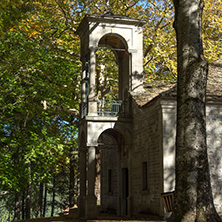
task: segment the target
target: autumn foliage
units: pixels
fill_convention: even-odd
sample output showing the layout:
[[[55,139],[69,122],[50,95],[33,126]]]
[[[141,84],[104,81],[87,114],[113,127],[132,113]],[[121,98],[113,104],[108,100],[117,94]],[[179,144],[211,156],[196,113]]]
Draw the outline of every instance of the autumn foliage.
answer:
[[[23,0],[2,0],[0,7],[0,121],[0,144],[1,148],[0,157],[0,195],[4,196],[3,206],[17,219],[26,218],[29,213],[25,213],[24,209],[30,210],[32,217],[43,215],[43,209],[35,204],[38,197],[34,196],[41,183],[45,184],[46,188],[55,189],[58,196],[60,187],[52,188],[61,178],[69,184],[69,179],[62,177],[70,174],[70,161],[69,154],[77,150],[77,127],[79,114],[80,94],[80,75],[81,71],[80,52],[80,40],[76,34],[76,30],[80,22],[86,14],[103,14],[107,8],[107,1],[103,0]],[[144,49],[144,81],[166,80],[173,81],[177,79],[176,44],[176,36],[173,28],[174,8],[171,0],[149,0],[145,1],[133,0],[109,0],[109,6],[114,14],[120,14],[143,20],[145,23],[143,31],[144,35],[143,45]],[[206,0],[203,16],[203,41],[206,57],[210,62],[221,57],[222,51],[221,43],[222,21],[222,4],[221,0],[216,1]],[[108,80],[105,86],[98,73],[98,92],[102,93],[115,92],[117,88],[115,79],[115,63],[112,56],[103,56],[103,53],[111,53],[100,49],[97,63],[103,64],[105,60],[108,70],[114,70],[112,73],[108,72]],[[75,177],[78,178],[78,156],[76,156]],[[30,206],[22,202],[31,198]],[[103,75],[99,67],[97,72]],[[63,207],[67,204],[64,199]]]

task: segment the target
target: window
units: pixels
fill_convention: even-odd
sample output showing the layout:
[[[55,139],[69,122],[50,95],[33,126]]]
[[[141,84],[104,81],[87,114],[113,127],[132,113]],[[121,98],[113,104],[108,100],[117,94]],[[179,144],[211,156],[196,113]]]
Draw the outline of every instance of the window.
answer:
[[[147,167],[147,162],[143,162],[142,165],[142,182],[143,190],[148,190],[148,182]]]

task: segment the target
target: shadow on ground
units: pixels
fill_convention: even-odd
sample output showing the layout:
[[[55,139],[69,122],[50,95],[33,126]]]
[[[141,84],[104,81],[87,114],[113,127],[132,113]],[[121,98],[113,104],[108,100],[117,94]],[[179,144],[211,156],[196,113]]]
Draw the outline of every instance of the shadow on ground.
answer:
[[[83,218],[80,218],[76,215],[78,215],[78,209],[71,209],[68,215],[62,215],[58,217],[44,218],[39,218],[26,220],[22,220],[19,222],[61,222],[65,221],[82,222],[86,221],[89,222],[113,222],[122,221],[126,222],[128,221],[135,222],[139,221],[156,222],[164,222],[163,218],[155,215],[140,214],[129,217],[118,216],[113,214],[107,213],[99,213],[99,215],[94,219],[87,220]]]

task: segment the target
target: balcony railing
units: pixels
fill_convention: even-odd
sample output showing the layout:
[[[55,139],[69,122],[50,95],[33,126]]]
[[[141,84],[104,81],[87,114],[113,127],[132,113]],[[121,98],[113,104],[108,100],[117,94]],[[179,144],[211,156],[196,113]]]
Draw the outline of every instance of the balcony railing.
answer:
[[[119,100],[112,100],[108,101],[102,100],[98,100],[97,103],[97,115],[100,116],[119,116],[119,115],[123,116],[124,114],[124,110],[123,103],[124,105],[123,101]],[[88,104],[86,103],[82,103],[81,106],[81,112],[83,117],[88,115]]]
[[[102,100],[98,100],[97,105],[97,112],[99,116],[119,116],[117,115],[121,112],[121,108],[123,104],[123,101],[119,100],[114,100],[108,101]]]

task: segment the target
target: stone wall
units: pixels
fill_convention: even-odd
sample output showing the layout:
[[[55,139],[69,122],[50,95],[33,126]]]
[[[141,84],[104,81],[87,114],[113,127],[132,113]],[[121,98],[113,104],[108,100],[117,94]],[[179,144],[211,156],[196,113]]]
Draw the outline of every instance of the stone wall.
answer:
[[[132,178],[131,180],[132,182],[131,186],[132,192],[133,214],[142,213],[149,213],[151,212],[159,214],[161,206],[160,195],[162,188],[162,140],[161,111],[159,103],[159,100],[140,109],[135,103],[133,110],[133,142],[131,174]],[[147,189],[143,190],[143,162],[147,162],[148,184]]]
[[[130,202],[131,214],[148,213],[164,214],[163,208],[163,204],[160,193],[174,190],[175,182],[175,151],[176,129],[176,101],[157,98],[141,108],[135,103],[133,103],[132,145],[128,151],[128,158],[125,165],[124,165],[117,147],[116,141],[110,137],[106,137],[106,146],[101,149],[101,185],[102,209],[118,212],[121,207],[120,199],[122,190],[121,173],[121,168],[128,166],[130,178]],[[216,209],[222,216],[222,125],[222,106],[218,105],[209,104],[206,109],[207,113],[207,141],[212,187]],[[143,189],[143,163],[147,161],[147,166],[148,184],[147,189]],[[108,178],[109,170],[112,170],[112,192],[109,192]]]
[[[133,138],[132,163],[132,187],[133,207],[134,213],[145,212],[151,211],[159,214],[163,214],[163,210],[162,201],[160,197],[160,192],[168,192],[174,190],[175,182],[175,152],[176,130],[176,100],[158,100],[158,99],[142,108],[134,106],[133,131],[134,140]],[[207,140],[209,164],[210,168],[212,189],[213,193],[215,206],[219,214],[222,216],[222,135],[222,105],[208,104],[206,109],[207,119],[206,117],[207,129]],[[142,163],[147,160],[148,166],[148,190],[142,190]]]
[[[101,210],[104,211],[109,211],[113,213],[117,213],[118,207],[119,207],[117,203],[119,202],[119,185],[118,187],[119,181],[119,164],[119,154],[118,147],[115,140],[112,138],[108,136],[103,135],[103,141],[104,145],[100,147],[101,157]],[[109,186],[109,172],[111,172],[111,176],[110,180],[111,184]]]

